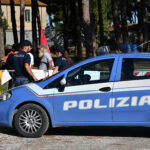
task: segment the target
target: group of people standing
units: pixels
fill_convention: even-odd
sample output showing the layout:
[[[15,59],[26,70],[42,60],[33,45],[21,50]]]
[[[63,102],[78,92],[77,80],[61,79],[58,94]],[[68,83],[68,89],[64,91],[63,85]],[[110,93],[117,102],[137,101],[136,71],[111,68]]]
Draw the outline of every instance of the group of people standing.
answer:
[[[31,81],[37,81],[37,79],[33,73],[32,70],[33,65],[34,67],[34,58],[31,52],[32,46],[31,42],[27,40],[23,40],[25,41],[21,42],[19,48],[13,49],[13,51],[3,58],[1,59],[6,59],[6,64],[9,64],[10,67],[15,70],[15,79],[13,80],[12,87],[14,87],[25,84],[29,83]],[[63,47],[59,46],[56,47],[56,52],[55,50],[56,56],[56,61],[54,65],[53,60],[51,55],[50,55],[48,46],[44,45],[40,45],[39,48],[39,56],[40,60],[39,67],[37,67],[41,70],[53,70],[53,71],[52,75],[56,74],[59,71],[65,70],[67,68],[72,65],[73,61],[68,57],[65,58],[64,55],[65,52]]]

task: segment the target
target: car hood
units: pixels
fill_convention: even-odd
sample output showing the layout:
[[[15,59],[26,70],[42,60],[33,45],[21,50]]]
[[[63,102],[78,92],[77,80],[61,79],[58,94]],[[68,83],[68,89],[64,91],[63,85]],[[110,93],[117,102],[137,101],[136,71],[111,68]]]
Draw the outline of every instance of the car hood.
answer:
[[[24,86],[29,90],[31,91],[29,92],[31,92],[38,97],[43,97],[52,96],[53,94],[53,90],[55,89],[44,89],[37,84],[33,83],[31,83]]]

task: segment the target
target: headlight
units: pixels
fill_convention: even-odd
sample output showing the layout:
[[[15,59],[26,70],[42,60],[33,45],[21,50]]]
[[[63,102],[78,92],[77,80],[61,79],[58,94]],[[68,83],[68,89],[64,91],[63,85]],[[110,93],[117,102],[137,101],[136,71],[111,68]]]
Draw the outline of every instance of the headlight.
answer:
[[[10,98],[12,94],[11,91],[7,91],[9,92],[6,92],[0,95],[0,101],[4,101],[9,99]]]

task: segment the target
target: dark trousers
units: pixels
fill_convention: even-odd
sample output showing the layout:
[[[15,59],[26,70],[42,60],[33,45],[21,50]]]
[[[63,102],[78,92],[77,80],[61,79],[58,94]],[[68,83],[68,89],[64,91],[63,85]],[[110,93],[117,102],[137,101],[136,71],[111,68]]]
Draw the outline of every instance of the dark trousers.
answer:
[[[17,77],[13,80],[12,84],[12,88],[18,86],[29,83],[29,79],[25,77]]]

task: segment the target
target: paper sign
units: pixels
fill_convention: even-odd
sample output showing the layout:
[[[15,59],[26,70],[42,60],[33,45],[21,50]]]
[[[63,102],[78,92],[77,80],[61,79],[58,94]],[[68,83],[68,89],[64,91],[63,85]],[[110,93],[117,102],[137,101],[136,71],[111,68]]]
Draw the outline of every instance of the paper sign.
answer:
[[[46,77],[44,70],[32,69],[32,71],[35,76],[38,80],[42,79]]]
[[[2,71],[2,76],[1,85],[5,84],[7,82],[12,79],[8,71],[7,70],[3,70],[5,71]]]

